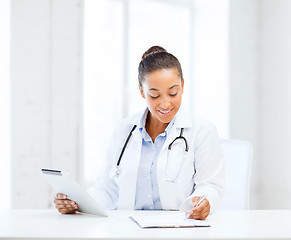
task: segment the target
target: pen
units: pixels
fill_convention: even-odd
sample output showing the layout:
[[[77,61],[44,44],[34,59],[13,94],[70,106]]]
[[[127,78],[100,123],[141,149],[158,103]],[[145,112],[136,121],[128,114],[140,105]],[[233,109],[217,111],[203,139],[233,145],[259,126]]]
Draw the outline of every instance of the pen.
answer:
[[[202,196],[198,202],[195,207],[198,207],[207,196],[207,194],[206,194]]]
[[[203,201],[207,196],[207,194],[204,194],[199,200],[195,207],[194,208],[198,207]],[[185,219],[187,219],[191,214],[191,212],[189,212],[185,215]]]

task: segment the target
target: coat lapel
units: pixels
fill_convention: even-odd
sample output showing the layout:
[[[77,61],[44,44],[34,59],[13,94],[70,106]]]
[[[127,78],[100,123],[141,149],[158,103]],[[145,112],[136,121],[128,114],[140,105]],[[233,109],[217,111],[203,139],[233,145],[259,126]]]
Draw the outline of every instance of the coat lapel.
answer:
[[[119,194],[119,200],[118,209],[134,209],[135,205],[136,184],[137,180],[137,175],[140,159],[141,157],[142,139],[139,129],[145,112],[139,114],[134,118],[129,121],[130,127],[128,134],[133,125],[137,125],[136,129],[133,132],[130,140],[126,149],[124,153],[123,159],[121,161],[122,173],[117,179],[118,184],[120,189]],[[166,187],[159,183],[161,183],[166,164],[167,158],[168,146],[176,137],[180,135],[181,128],[187,128],[192,126],[192,123],[189,117],[181,112],[179,111],[176,115],[175,121],[160,152],[157,164],[158,176],[159,187]],[[166,191],[161,189],[160,192],[161,202],[165,197]]]
[[[166,203],[172,202],[167,198],[171,195],[169,195],[169,190],[171,193],[172,189],[172,184],[166,181],[165,180],[166,177],[165,172],[167,167],[168,149],[169,144],[172,143],[173,140],[180,135],[181,128],[185,129],[183,136],[188,140],[186,134],[185,135],[187,128],[192,128],[192,122],[190,117],[181,111],[180,111],[176,114],[176,118],[172,127],[169,132],[166,140],[162,148],[158,158],[157,165],[157,176],[158,180],[160,197],[163,209],[171,209],[167,207],[172,205]]]
[[[119,188],[119,200],[118,209],[134,209],[135,205],[136,184],[137,180],[137,175],[141,154],[142,140],[141,135],[139,129],[141,120],[145,112],[141,112],[131,119],[128,122],[130,126],[128,131],[128,135],[134,125],[137,125],[136,129],[133,131],[127,147],[124,153],[123,158],[121,161],[122,170],[122,174],[118,177],[116,181],[118,182]]]

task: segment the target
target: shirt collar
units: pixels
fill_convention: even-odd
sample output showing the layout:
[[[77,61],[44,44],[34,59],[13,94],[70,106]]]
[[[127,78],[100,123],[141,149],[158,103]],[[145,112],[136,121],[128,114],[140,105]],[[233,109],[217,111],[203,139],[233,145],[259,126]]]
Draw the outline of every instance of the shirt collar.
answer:
[[[174,123],[174,127],[178,129],[179,128],[189,128],[193,127],[192,119],[190,115],[184,109],[180,109],[182,108],[182,104],[180,108],[173,119],[175,119],[173,123]],[[129,120],[132,125],[137,125],[137,127],[138,129],[142,127],[143,127],[143,122],[144,122],[148,112],[148,108],[146,108],[146,109],[138,113],[131,117],[131,119]]]
[[[143,115],[139,124],[138,123],[138,128],[141,133],[142,136],[145,141],[147,141],[152,140],[146,131],[145,127],[146,121],[149,111],[150,110],[146,109]],[[171,121],[167,126],[164,133],[159,134],[159,135],[164,137],[165,135],[166,137],[174,124],[176,116],[174,116],[174,117]]]

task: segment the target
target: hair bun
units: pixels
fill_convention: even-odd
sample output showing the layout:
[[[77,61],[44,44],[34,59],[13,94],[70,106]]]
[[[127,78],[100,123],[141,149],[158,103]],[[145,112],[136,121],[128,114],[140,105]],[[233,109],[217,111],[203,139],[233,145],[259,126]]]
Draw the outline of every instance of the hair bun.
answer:
[[[167,52],[163,47],[159,46],[153,46],[149,48],[142,56],[141,60],[145,60],[143,59],[150,55],[155,53],[162,52]]]

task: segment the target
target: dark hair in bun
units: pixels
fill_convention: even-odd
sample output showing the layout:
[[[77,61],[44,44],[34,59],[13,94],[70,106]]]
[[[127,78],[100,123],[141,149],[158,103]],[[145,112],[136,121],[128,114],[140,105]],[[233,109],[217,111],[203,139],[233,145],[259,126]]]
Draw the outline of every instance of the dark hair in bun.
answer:
[[[142,56],[142,58],[138,68],[138,75],[139,85],[142,86],[142,82],[143,82],[146,75],[157,70],[176,68],[182,81],[183,77],[181,66],[179,60],[173,55],[169,53],[163,48],[159,46],[153,46],[147,50]]]

